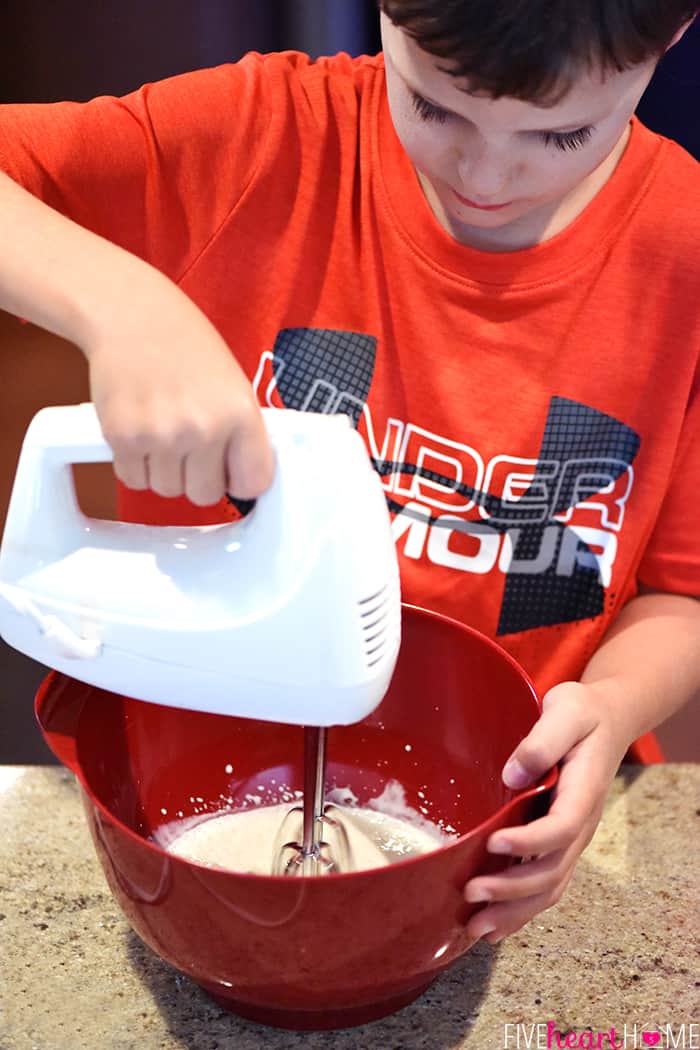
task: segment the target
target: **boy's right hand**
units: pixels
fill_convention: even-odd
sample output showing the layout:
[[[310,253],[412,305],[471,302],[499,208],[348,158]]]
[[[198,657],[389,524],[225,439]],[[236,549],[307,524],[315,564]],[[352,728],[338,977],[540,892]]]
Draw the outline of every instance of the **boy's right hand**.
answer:
[[[274,474],[274,458],[254,392],[223,339],[199,308],[157,268],[54,210],[0,171],[0,243],[12,246],[12,250],[0,253],[0,308],[31,321],[79,345],[89,361],[91,395],[106,439],[113,449],[116,475],[131,489],[150,489],[168,498],[184,495],[197,505],[213,505],[227,493],[242,499],[254,499],[268,487]]]
[[[217,503],[227,492],[241,499],[257,498],[270,484],[274,473],[274,458],[263,419],[252,388],[223,339],[198,307],[170,281],[150,269],[127,293],[110,296],[108,303],[90,312],[81,343],[89,363],[91,395],[105,436],[113,451],[115,475],[128,487],[139,490],[148,488],[165,497],[185,496],[198,506]]]

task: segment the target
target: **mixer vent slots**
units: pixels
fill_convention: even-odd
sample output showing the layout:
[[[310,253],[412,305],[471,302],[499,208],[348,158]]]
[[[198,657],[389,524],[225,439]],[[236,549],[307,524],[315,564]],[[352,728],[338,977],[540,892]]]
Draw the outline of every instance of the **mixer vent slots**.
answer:
[[[393,581],[388,581],[381,589],[358,603],[360,612],[362,633],[367,666],[374,667],[390,653],[397,626],[394,622],[395,588]]]

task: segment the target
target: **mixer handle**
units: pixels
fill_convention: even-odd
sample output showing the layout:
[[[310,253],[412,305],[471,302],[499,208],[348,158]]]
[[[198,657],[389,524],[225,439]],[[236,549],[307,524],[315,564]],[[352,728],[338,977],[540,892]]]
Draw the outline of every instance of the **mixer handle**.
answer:
[[[75,463],[108,462],[112,460],[113,454],[103,435],[94,404],[86,402],[77,405],[55,406],[42,409],[33,417],[25,437],[25,443],[42,451],[55,463],[69,465]]]
[[[85,529],[85,518],[78,505],[70,467],[73,463],[108,462],[113,458],[112,450],[104,438],[93,403],[44,408],[34,417],[26,433],[19,460],[7,516],[3,546],[22,545],[46,546],[53,536]]]
[[[6,521],[3,548],[54,548],[53,537],[71,538],[80,546],[88,519],[79,508],[70,468],[72,464],[113,461],[113,453],[102,432],[95,408],[91,402],[77,405],[48,407],[38,412],[31,422],[22,447]],[[350,424],[346,416],[326,416],[273,409],[262,409],[273,447],[284,438],[296,437],[302,432],[308,438],[320,424],[323,428],[319,433],[327,440],[329,426],[349,428]],[[279,500],[280,480],[277,471],[272,485],[258,503],[265,512],[259,518],[258,531],[265,525],[272,530],[279,530]]]

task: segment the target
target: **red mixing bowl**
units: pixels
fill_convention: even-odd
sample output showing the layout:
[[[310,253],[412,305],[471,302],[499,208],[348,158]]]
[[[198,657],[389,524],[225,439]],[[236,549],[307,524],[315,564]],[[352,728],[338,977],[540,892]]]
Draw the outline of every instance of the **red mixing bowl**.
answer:
[[[390,690],[379,708],[360,724],[330,729],[328,744],[328,785],[351,788],[362,806],[394,778],[405,787],[407,803],[460,832],[458,838],[435,852],[373,871],[314,878],[259,876],[211,869],[170,855],[149,839],[156,829],[180,815],[243,807],[251,794],[273,797],[282,783],[298,791],[303,787],[302,728],[186,711],[115,695],[52,672],[37,693],[36,712],[44,736],[57,757],[78,776],[92,836],[110,888],[132,928],[157,954],[194,980],[225,1007],[249,1019],[280,1027],[314,1030],[352,1026],[382,1017],[409,1003],[473,943],[464,926],[479,905],[465,903],[461,889],[470,877],[503,869],[513,861],[486,853],[486,840],[495,829],[528,821],[545,812],[556,769],[528,790],[512,792],[500,780],[503,763],[539,717],[540,705],[531,683],[513,659],[488,638],[452,620],[405,605],[401,652]]]

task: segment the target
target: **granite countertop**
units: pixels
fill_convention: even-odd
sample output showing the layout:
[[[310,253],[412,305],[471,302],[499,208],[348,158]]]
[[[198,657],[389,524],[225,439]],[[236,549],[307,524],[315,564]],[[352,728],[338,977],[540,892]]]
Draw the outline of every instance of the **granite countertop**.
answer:
[[[388,1019],[348,1031],[317,1034],[287,1032],[245,1022],[219,1008],[197,987],[155,956],[130,930],[110,895],[92,847],[74,777],[59,767],[0,767],[0,1050],[233,1050],[293,1048],[348,1050],[499,1050],[547,1047],[546,1023],[553,1021],[564,1045],[610,1047],[591,1034],[616,1030],[619,1046],[644,1047],[643,1032],[662,1029],[657,1046],[700,1047],[700,969],[697,958],[700,908],[700,764],[622,767],[608,799],[604,818],[561,902],[495,947],[480,942],[416,1002]],[[576,1032],[575,1041],[564,1042],[566,1032]]]

